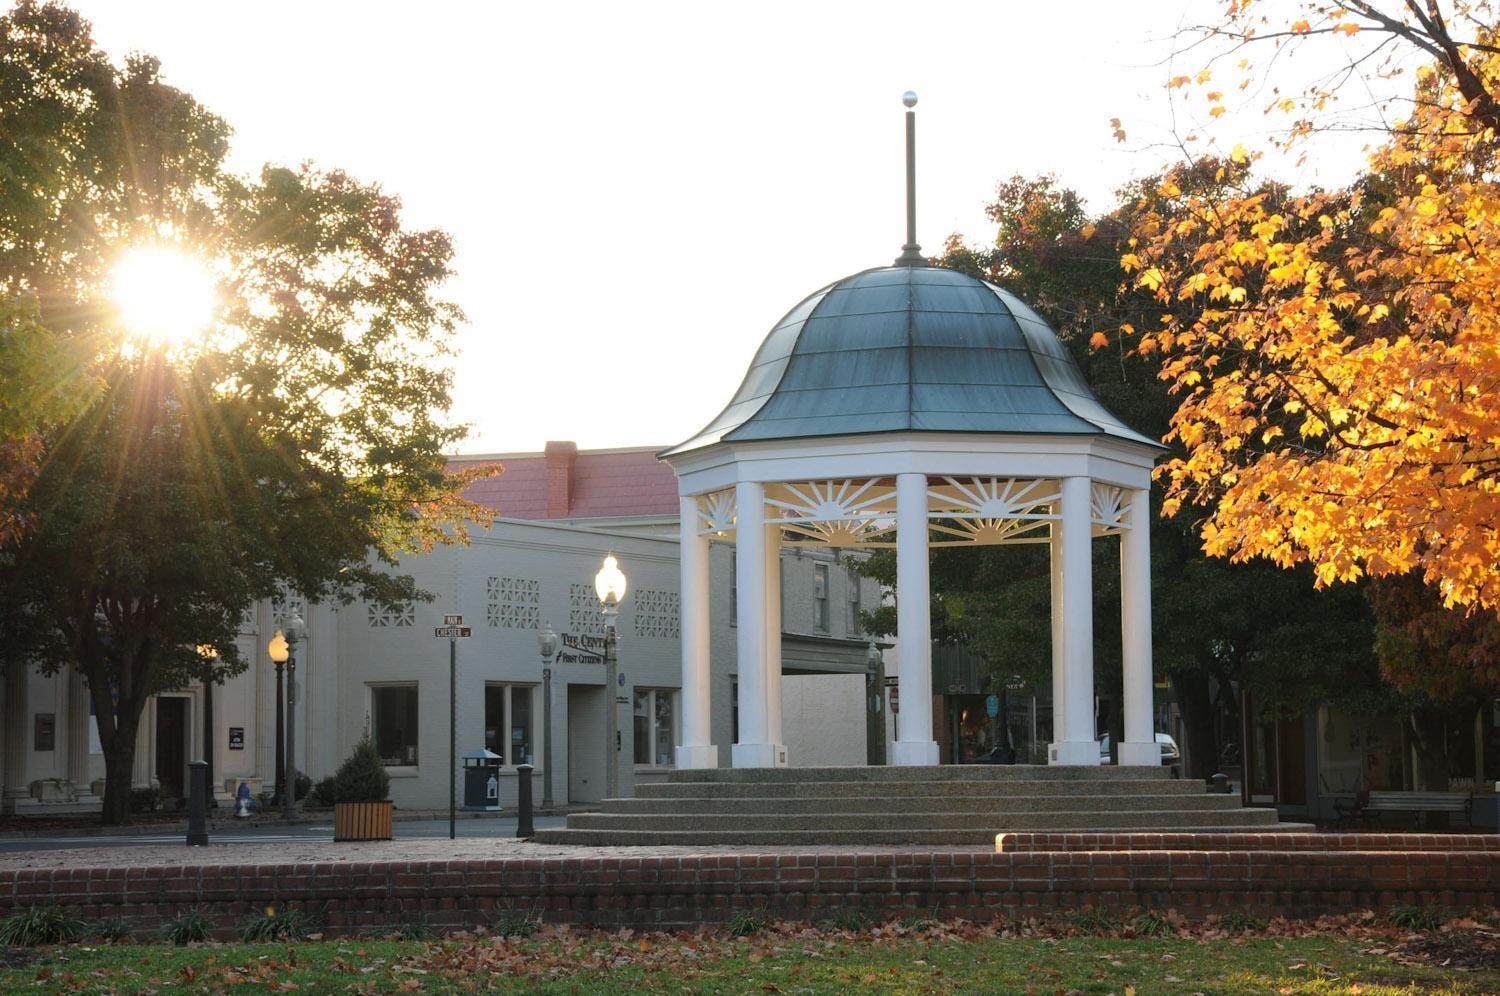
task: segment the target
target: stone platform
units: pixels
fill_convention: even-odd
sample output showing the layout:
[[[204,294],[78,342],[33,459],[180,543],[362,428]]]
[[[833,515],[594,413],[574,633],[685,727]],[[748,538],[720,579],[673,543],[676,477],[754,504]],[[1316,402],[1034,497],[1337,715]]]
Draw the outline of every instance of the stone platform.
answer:
[[[688,770],[671,772],[666,782],[638,785],[636,798],[604,800],[601,812],[571,815],[565,828],[537,832],[538,843],[598,846],[898,846],[991,847],[998,833],[1017,831],[1143,831],[1199,832],[1309,830],[1305,824],[1279,824],[1275,810],[1243,807],[1237,795],[1208,794],[1200,781],[1175,779],[1162,767],[1119,767],[949,765],[933,767],[846,767]]]

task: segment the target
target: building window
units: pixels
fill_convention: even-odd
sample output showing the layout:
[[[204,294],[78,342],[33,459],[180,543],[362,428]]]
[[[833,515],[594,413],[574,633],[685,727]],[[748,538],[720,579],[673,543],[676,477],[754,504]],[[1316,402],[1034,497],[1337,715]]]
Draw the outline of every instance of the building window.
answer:
[[[526,762],[534,756],[534,737],[532,700],[535,686],[498,684],[485,684],[485,747],[503,758],[502,763],[507,766],[516,766]]]
[[[730,594],[729,625],[733,627],[737,626],[738,595],[737,580],[737,552],[730,552],[730,579],[729,590]]]
[[[418,764],[418,688],[416,684],[371,686],[371,726],[376,748],[384,764],[391,766],[409,766]]]
[[[674,757],[676,707],[676,691],[669,689],[646,689],[636,688],[634,695],[634,764],[645,766],[672,766]]]
[[[490,576],[486,581],[487,600],[486,611],[486,621],[489,626],[516,629],[540,629],[539,580]]]
[[[680,601],[678,592],[657,591],[643,589],[635,592],[634,630],[637,636],[675,639],[679,637],[680,625]]]
[[[862,630],[861,621],[861,580],[859,574],[851,569],[848,575],[848,613],[847,632],[850,637],[860,636]]]
[[[411,602],[387,603],[368,603],[368,624],[375,628],[398,627],[410,627],[414,625],[414,606]]]
[[[829,632],[829,575],[828,564],[814,564],[813,605],[813,621],[814,629],[818,632]]]

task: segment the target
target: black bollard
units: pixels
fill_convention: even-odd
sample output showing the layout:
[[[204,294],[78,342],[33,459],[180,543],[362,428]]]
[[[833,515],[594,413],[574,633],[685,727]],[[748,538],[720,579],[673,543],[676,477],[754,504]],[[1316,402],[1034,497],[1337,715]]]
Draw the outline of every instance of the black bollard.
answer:
[[[190,779],[188,815],[187,846],[202,846],[208,844],[208,836],[206,828],[206,807],[208,764],[203,760],[195,760],[190,763]]]
[[[533,764],[522,764],[517,766],[518,776],[518,823],[516,838],[529,839],[534,837],[532,792],[532,784]]]
[[[1212,785],[1209,790],[1210,793],[1225,794],[1230,794],[1232,790],[1227,776],[1222,773],[1216,773],[1211,776]]]

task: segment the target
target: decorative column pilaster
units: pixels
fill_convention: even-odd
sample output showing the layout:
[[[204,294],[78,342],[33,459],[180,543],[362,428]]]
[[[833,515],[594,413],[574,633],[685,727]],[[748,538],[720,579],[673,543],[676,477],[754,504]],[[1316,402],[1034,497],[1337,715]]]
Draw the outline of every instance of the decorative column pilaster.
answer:
[[[738,595],[737,658],[738,673],[739,741],[733,745],[731,752],[733,768],[770,767],[775,765],[774,748],[770,742],[767,709],[767,685],[765,608],[765,495],[763,485],[753,482],[742,482],[736,485],[736,584]]]
[[[710,614],[709,609],[710,577],[709,573],[710,549],[708,537],[700,534],[698,501],[696,497],[682,497],[680,501],[680,606],[682,743],[676,746],[676,766],[680,769],[714,768],[718,766],[718,749],[711,742]]]
[[[1049,542],[1050,572],[1050,607],[1052,706],[1052,742],[1066,741],[1066,713],[1065,704],[1067,700],[1064,616],[1062,580],[1061,520],[1052,521]],[[1049,763],[1057,763],[1055,752],[1049,750]],[[1060,498],[1056,507],[1060,516],[1061,502]]]
[[[91,693],[83,674],[75,668],[68,668],[67,673],[68,690],[67,699],[67,776],[79,802],[92,802],[95,798],[92,793],[90,774],[90,726],[92,719],[89,706]]]
[[[1154,737],[1151,626],[1150,509],[1149,489],[1130,492],[1125,530],[1121,534],[1121,596],[1124,742],[1120,743],[1118,759],[1121,765],[1160,766],[1160,752]]]
[[[1092,484],[1088,477],[1068,477],[1061,481],[1061,533],[1060,544],[1064,670],[1064,702],[1054,704],[1054,718],[1060,711],[1064,717],[1064,739],[1054,741],[1049,747],[1049,760],[1053,763],[1096,767],[1099,763],[1098,745],[1094,738],[1094,702],[1092,644]]]
[[[928,518],[928,488],[926,474],[906,473],[897,476],[897,643],[900,659],[899,691],[902,707],[897,718],[897,739],[893,749],[893,764],[903,766],[937,765],[939,756],[932,728],[932,700]]]
[[[16,801],[29,798],[29,786],[25,779],[26,769],[28,721],[28,666],[14,665],[4,669],[4,748],[3,789],[0,793],[0,812],[13,813]]]
[[[155,736],[156,722],[155,717],[157,700],[153,695],[142,710],[136,736],[136,747],[133,760],[132,788],[150,788],[154,780],[155,764]]]
[[[781,652],[782,627],[781,608],[781,531],[778,525],[768,525],[765,530],[765,613],[766,697],[768,742],[773,746],[774,766],[785,766],[787,762],[786,749],[783,742],[782,717],[782,675]]]

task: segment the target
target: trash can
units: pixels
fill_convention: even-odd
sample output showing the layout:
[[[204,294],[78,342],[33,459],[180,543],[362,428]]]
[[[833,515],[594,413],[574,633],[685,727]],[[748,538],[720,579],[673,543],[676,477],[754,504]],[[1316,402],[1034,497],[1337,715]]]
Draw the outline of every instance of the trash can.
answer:
[[[464,792],[463,809],[467,811],[499,812],[501,808],[499,797],[499,774],[503,761],[501,756],[484,748],[462,755]]]

